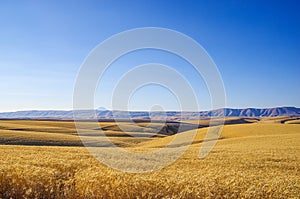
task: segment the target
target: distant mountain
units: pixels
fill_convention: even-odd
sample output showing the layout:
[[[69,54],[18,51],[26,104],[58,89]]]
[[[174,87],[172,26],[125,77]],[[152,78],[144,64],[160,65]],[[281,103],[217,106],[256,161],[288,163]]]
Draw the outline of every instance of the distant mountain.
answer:
[[[192,112],[180,112],[176,111],[160,112],[133,111],[126,111],[108,110],[101,107],[94,111],[84,110],[76,111],[76,118],[89,119],[95,118],[102,119],[143,119],[147,120],[151,118],[159,120],[164,119],[165,115],[167,120],[178,120],[182,119],[186,120],[190,120],[202,118],[217,117],[222,117],[223,115],[226,117],[264,117],[287,116],[300,116],[300,108],[292,107],[261,108],[253,108],[237,109],[227,108],[208,111]],[[73,119],[74,115],[73,111],[55,111],[51,110],[49,111],[28,111],[6,112],[0,113],[0,119]]]
[[[109,110],[104,107],[99,107],[98,106],[97,111],[106,111]]]

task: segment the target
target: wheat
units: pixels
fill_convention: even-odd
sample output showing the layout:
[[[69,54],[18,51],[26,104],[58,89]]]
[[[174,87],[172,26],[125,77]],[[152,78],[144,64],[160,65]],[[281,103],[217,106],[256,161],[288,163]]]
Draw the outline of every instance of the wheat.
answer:
[[[114,170],[100,163],[83,147],[44,146],[0,145],[0,198],[300,198],[300,180],[299,176],[300,170],[300,126],[289,124],[265,124],[255,123],[253,124],[231,125],[224,128],[221,139],[206,159],[198,159],[199,149],[205,133],[205,129],[198,130],[196,140],[186,153],[170,166],[155,172],[140,174],[125,173]],[[67,135],[71,136],[73,126],[66,122],[66,124],[42,123],[44,127],[39,123],[19,121],[15,124],[23,125],[28,124],[27,128],[37,128],[38,124],[40,129],[51,126],[69,129]],[[145,143],[141,142],[138,147],[144,146],[149,151],[168,142],[171,137],[156,139]],[[41,138],[29,132],[28,137],[32,140]],[[0,137],[4,139],[4,132],[9,130],[3,130]],[[138,149],[128,145],[133,151]],[[15,137],[20,134],[14,131]],[[48,132],[55,137],[54,132]],[[155,143],[160,140],[159,145]]]

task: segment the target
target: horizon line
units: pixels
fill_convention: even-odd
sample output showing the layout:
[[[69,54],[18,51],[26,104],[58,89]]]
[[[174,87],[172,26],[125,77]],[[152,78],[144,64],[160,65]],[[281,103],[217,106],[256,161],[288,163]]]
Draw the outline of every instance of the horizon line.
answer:
[[[217,110],[222,109],[263,109],[282,108],[300,108],[296,106],[286,105],[288,106],[281,106],[263,107],[228,107],[220,108],[205,110],[160,110],[156,111],[146,110],[123,110],[113,109],[109,109],[103,108],[105,109],[101,111],[118,111],[137,112],[201,112]],[[75,111],[74,109],[26,109],[22,110],[18,110],[4,111],[0,111],[0,113],[8,113],[17,112],[36,111]],[[94,109],[82,109],[76,111],[92,110],[97,110],[100,108],[96,108]]]

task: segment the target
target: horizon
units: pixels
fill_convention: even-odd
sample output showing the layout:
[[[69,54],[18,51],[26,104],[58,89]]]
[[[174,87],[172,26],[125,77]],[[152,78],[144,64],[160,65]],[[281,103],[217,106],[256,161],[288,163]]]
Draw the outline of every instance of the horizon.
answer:
[[[213,111],[223,109],[232,109],[236,110],[251,109],[265,109],[284,108],[295,108],[299,109],[300,107],[294,106],[277,106],[275,107],[244,107],[240,108],[228,107],[214,109],[200,110],[193,111],[175,110],[159,110],[155,111],[147,110],[123,110],[111,109],[99,110],[102,111],[112,111],[137,112],[202,112]],[[29,110],[31,109],[27,109],[25,110],[7,111],[0,112],[1,113],[11,113],[18,112],[43,111],[76,111],[72,109],[35,109]],[[89,109],[82,109],[78,111],[84,111]],[[100,108],[95,108],[97,109],[91,109],[96,111]],[[101,108],[103,108],[102,106]]]
[[[0,22],[2,30],[0,34],[0,79],[4,82],[0,85],[1,93],[0,112],[10,112],[30,110],[71,110],[73,106],[73,93],[77,75],[83,62],[94,47],[113,35],[130,29],[148,27],[159,27],[171,29],[182,33],[190,37],[202,45],[216,64],[223,81],[226,94],[226,107],[234,107],[240,109],[247,107],[300,107],[300,93],[299,88],[300,58],[298,54],[300,50],[300,14],[298,10],[300,2],[294,1],[287,2],[259,1],[244,2],[236,1],[185,2],[175,1],[132,1],[131,5],[122,1],[98,1],[76,2],[71,3],[55,1],[27,1],[15,3],[1,1],[0,6]],[[95,91],[94,107],[103,106],[109,109],[151,110],[154,105],[159,105],[162,109],[171,110],[180,110],[181,105],[176,96],[171,90],[156,84],[143,86],[136,90],[128,100],[127,107],[121,106],[112,107],[112,99],[115,86],[125,73],[140,65],[148,63],[162,63],[177,71],[187,80],[196,95],[198,107],[195,111],[208,110],[212,108],[210,96],[206,83],[201,76],[197,75],[191,64],[181,58],[173,54],[157,50],[149,49],[129,53],[116,60],[104,74]],[[168,74],[159,74],[163,76],[173,80]],[[188,106],[186,111],[194,109]],[[139,78],[147,77],[146,73]],[[189,101],[188,96],[184,100]]]

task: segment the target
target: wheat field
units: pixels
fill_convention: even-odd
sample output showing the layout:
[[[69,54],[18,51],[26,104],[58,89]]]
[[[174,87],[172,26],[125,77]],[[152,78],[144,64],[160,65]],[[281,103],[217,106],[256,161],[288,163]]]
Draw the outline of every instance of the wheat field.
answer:
[[[268,120],[252,120],[248,123],[226,125],[223,129],[221,136],[216,145],[209,155],[202,159],[198,158],[199,150],[203,143],[207,128],[186,131],[181,133],[188,134],[196,131],[196,137],[186,153],[171,165],[155,172],[137,174],[133,173],[126,173],[115,170],[101,163],[90,154],[82,145],[72,121],[52,121],[0,120],[0,198],[153,198],[300,198],[300,126],[297,121],[282,123],[277,121],[272,123]],[[164,146],[172,140],[176,135],[167,136],[162,134],[155,134],[151,137],[130,136],[125,132],[120,131],[114,123],[108,122],[100,125],[106,135],[119,146],[132,151],[143,149],[147,151],[151,151]],[[139,135],[145,133],[151,134],[155,126],[148,126],[146,131],[141,128],[134,129],[128,124],[124,123],[124,128],[130,132]],[[100,134],[96,129],[86,136]],[[139,124],[143,127],[147,124]]]

